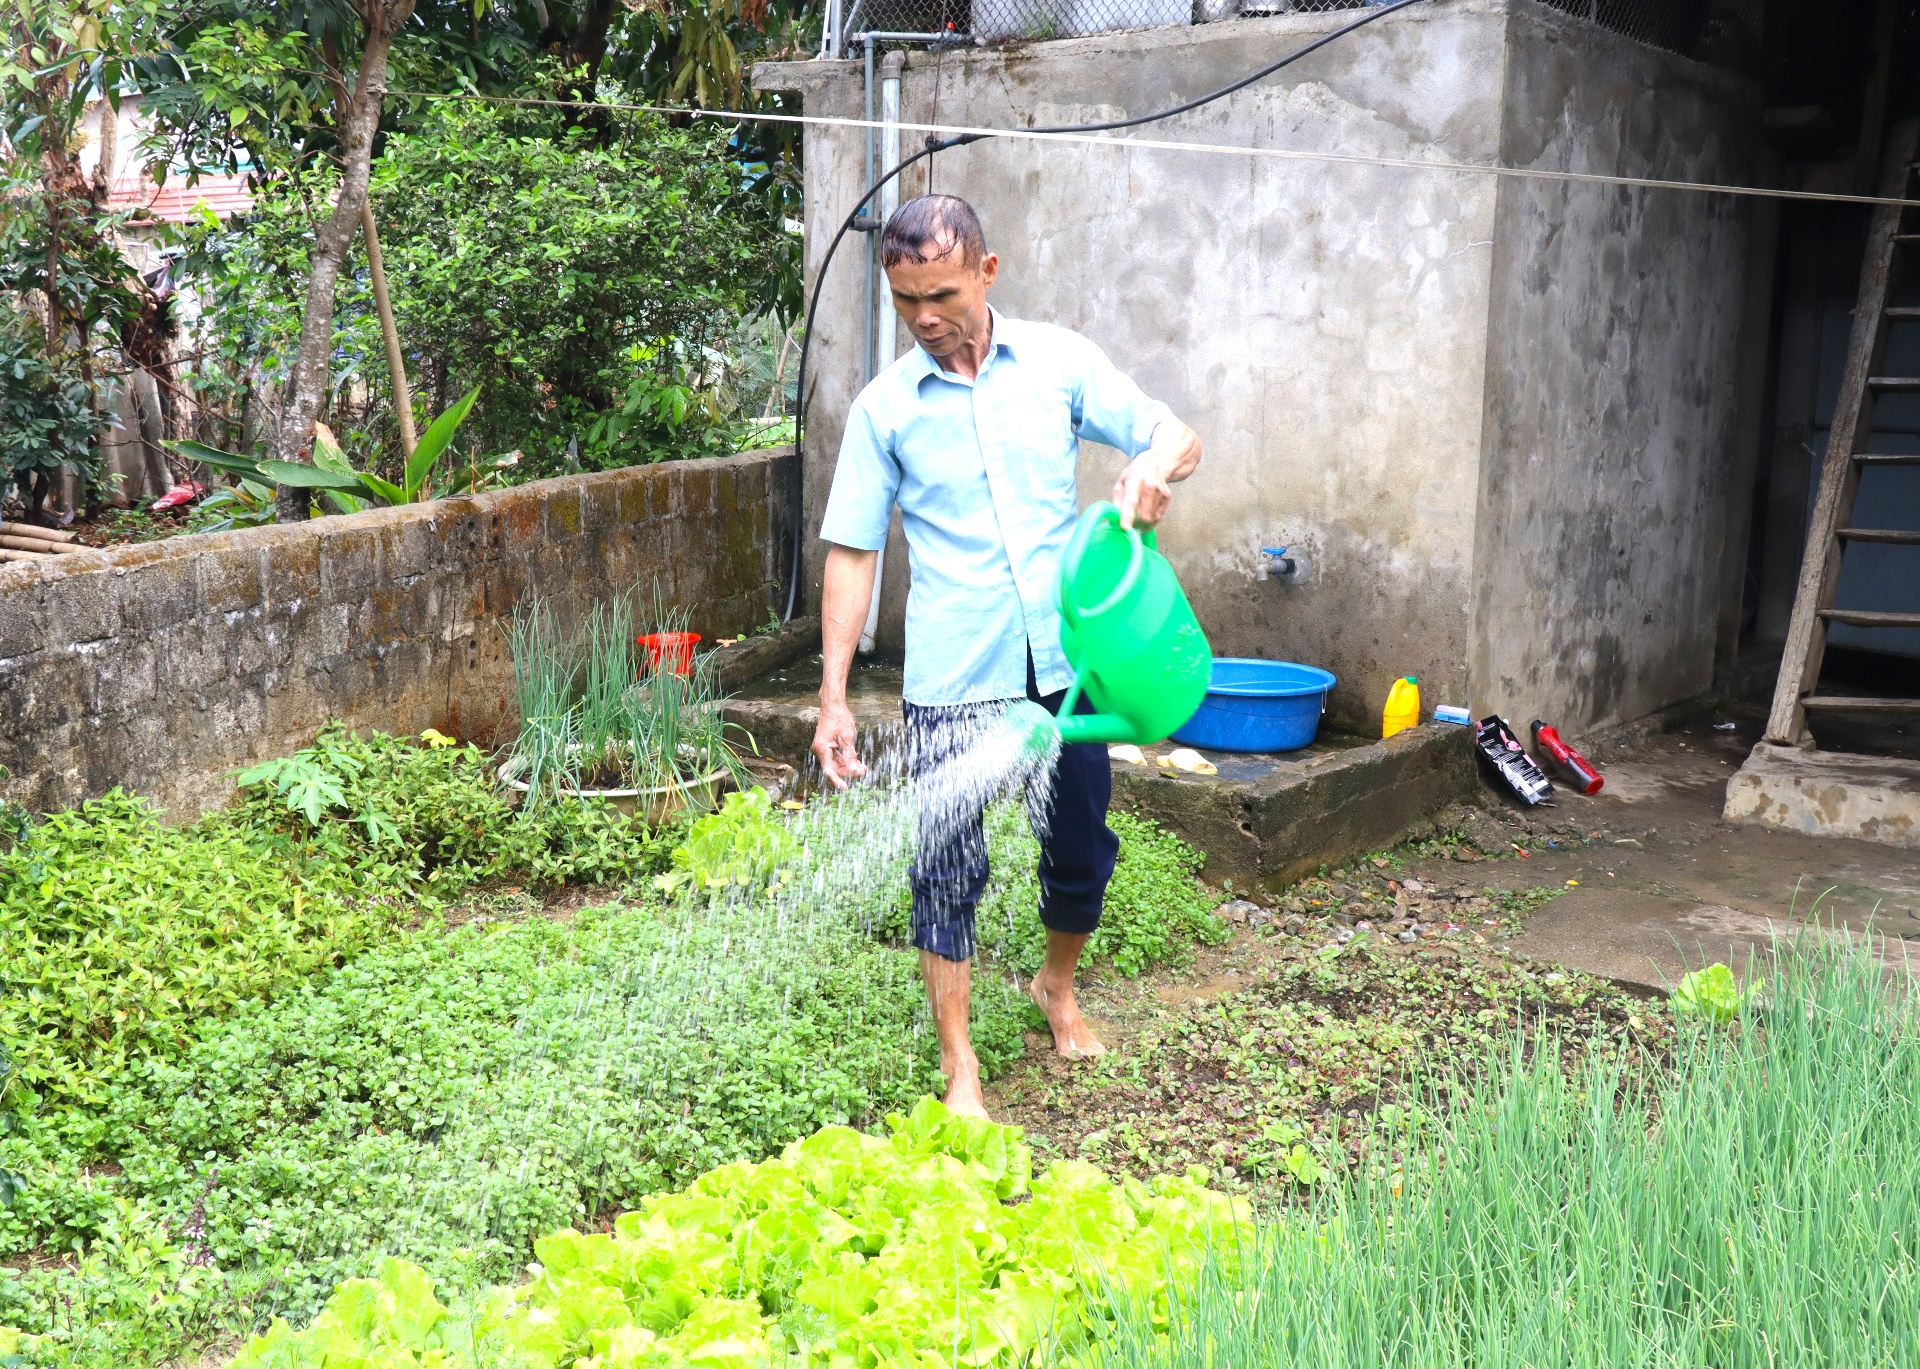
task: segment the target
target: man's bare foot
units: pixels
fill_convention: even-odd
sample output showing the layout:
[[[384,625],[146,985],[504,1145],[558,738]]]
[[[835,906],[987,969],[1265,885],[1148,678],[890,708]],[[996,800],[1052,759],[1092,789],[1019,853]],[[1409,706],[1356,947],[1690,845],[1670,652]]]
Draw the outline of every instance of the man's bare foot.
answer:
[[[950,1112],[958,1115],[990,1120],[983,1094],[977,1058],[970,1055],[966,1059],[942,1060],[942,1070],[948,1080],[948,1089],[943,1102]]]
[[[1070,977],[1064,984],[1052,984],[1042,976],[1035,976],[1029,983],[1029,995],[1046,1017],[1052,1031],[1056,1052],[1069,1060],[1087,1059],[1103,1055],[1108,1050],[1087,1025],[1078,1006]]]

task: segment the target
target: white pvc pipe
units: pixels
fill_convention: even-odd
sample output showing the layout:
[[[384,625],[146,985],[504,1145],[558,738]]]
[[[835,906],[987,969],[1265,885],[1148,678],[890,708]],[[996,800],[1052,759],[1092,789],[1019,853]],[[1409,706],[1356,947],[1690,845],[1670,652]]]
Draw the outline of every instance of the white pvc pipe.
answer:
[[[900,77],[905,55],[894,51],[882,59],[880,163],[879,174],[884,175],[900,163]],[[875,309],[873,324],[874,349],[872,364],[875,373],[893,362],[897,349],[897,318],[882,276],[874,291]],[[876,555],[874,588],[858,651],[869,655],[874,649],[880,611],[885,555],[884,548]],[[899,183],[898,177],[885,183],[879,195],[879,216],[883,225],[899,204]]]
[[[893,52],[883,60],[881,87],[880,174],[884,176],[900,164],[900,92],[904,53]],[[875,365],[876,372],[894,361],[897,345],[896,318],[883,277],[877,290],[876,329],[877,355]],[[899,177],[886,182],[879,194],[879,216],[883,225],[898,207],[900,195]]]

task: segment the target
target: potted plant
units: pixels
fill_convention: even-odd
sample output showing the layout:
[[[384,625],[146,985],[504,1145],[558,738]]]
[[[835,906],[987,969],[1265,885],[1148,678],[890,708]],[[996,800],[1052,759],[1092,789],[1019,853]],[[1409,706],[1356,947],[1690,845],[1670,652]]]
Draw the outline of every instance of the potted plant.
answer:
[[[558,797],[599,798],[655,827],[684,812],[711,812],[722,790],[750,783],[747,767],[729,741],[713,653],[650,651],[635,629],[634,595],[625,593],[595,605],[576,632],[562,630],[548,604],[535,599],[516,613],[508,630],[520,724],[509,758],[499,767],[499,778],[529,813]],[[654,601],[647,638],[686,637],[686,615]]]

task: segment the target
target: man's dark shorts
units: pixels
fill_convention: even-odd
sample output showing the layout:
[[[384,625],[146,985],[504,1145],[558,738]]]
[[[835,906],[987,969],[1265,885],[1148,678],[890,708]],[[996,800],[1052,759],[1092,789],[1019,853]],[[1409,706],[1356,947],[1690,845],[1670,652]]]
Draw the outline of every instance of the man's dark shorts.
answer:
[[[1069,934],[1090,934],[1099,924],[1104,893],[1114,868],[1119,842],[1106,823],[1112,780],[1108,751],[1102,743],[1063,746],[1046,811],[1033,817],[1040,842],[1040,919],[1047,928]],[[965,961],[975,954],[975,912],[988,884],[989,866],[982,811],[976,809],[934,832],[923,825],[916,859],[910,870],[913,945],[949,960]],[[916,781],[975,735],[982,720],[996,714],[1003,705],[995,703],[934,707],[903,702],[910,771]],[[1065,691],[1039,695],[1030,656],[1026,696],[1057,715]],[[1077,712],[1092,711],[1084,699]]]

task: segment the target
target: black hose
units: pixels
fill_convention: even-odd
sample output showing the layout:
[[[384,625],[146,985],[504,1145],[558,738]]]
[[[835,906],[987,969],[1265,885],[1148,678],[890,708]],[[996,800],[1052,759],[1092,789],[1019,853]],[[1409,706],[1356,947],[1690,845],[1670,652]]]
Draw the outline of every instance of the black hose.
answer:
[[[797,612],[803,561],[804,483],[803,431],[807,401],[806,376],[815,319],[821,293],[837,248],[876,194],[910,166],[939,152],[979,141],[994,135],[983,133],[965,133],[941,140],[929,133],[924,149],[899,163],[866,190],[835,234],[823,259],[805,315],[801,353],[798,361],[795,425],[795,471],[791,509],[793,548],[785,619],[790,621]],[[1205,106],[1257,82],[1334,41],[1386,15],[1419,3],[1423,0],[1394,0],[1387,4],[1370,8],[1359,18],[1320,37],[1272,63],[1224,87],[1190,101],[1153,113],[1110,121],[1022,130],[1016,132],[1052,134],[1101,132],[1132,127],[1162,120]]]

